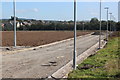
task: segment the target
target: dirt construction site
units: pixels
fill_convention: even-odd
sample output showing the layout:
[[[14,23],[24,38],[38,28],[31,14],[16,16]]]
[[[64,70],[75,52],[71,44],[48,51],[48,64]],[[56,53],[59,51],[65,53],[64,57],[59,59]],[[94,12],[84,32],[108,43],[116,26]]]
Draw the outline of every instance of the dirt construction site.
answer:
[[[64,40],[70,38],[72,38],[74,36],[74,32],[72,31],[17,31],[17,46],[29,46],[33,47],[34,46],[38,46],[54,42]],[[10,46],[14,46],[14,32],[12,31],[3,31],[2,34],[2,46],[6,47]],[[77,36],[85,35],[86,34],[91,33],[89,32],[77,31]]]
[[[74,38],[73,40],[74,34],[74,32],[72,31],[17,31],[17,47],[28,46],[31,48],[27,48],[18,50],[14,49],[12,50],[9,48],[14,46],[14,32],[8,31],[6,32],[2,32],[2,43],[4,45],[0,47],[7,49],[4,51],[3,49],[2,54],[2,64],[0,64],[2,67],[2,77],[5,78],[46,78],[53,75],[55,72],[59,70],[68,63],[72,60],[74,44]],[[77,36],[78,36],[76,40],[76,45],[77,57],[80,55],[83,55],[82,58],[78,58],[78,59],[82,60],[83,58],[83,57],[85,58],[93,52],[84,52],[93,46],[96,45],[93,49],[90,50],[94,52],[97,48],[99,39],[99,35],[93,34],[93,32],[88,32],[90,31],[85,32],[81,31],[77,31]],[[104,39],[104,35],[103,36],[102,34],[101,39]],[[71,65],[72,64],[68,65],[71,66]],[[43,47],[38,47],[41,46]],[[70,71],[65,71],[68,72]],[[64,75],[66,74],[65,72]],[[58,74],[60,74],[59,72]],[[61,74],[63,74],[62,72]]]

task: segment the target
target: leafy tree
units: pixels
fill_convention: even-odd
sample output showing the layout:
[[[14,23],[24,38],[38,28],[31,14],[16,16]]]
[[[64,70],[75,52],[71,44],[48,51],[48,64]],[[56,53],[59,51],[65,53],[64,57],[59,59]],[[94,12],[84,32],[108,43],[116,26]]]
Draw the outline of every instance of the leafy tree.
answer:
[[[39,23],[33,24],[31,26],[27,25],[23,26],[21,26],[16,30],[22,30],[26,31],[26,30],[31,31],[34,30],[32,31],[43,30],[74,30],[74,23],[71,19],[71,21],[56,21],[52,22],[52,21],[48,23],[41,23],[43,22],[39,20]],[[99,30],[100,24],[100,22],[97,18],[93,18],[89,21],[87,21],[85,22],[84,20],[84,30]],[[113,21],[109,21],[109,29],[110,31],[110,27],[111,25],[111,30],[120,30],[120,22],[117,23]],[[79,21],[81,22],[77,22],[77,30],[83,30],[83,21]],[[102,21],[101,24],[102,22],[102,30],[106,30],[107,26],[107,22],[106,21]],[[11,27],[7,25],[6,24],[4,28],[5,32],[7,30],[13,30],[13,26]],[[36,20],[31,20],[31,22],[34,21]]]
[[[119,32],[120,30],[120,22],[116,23],[116,28]]]

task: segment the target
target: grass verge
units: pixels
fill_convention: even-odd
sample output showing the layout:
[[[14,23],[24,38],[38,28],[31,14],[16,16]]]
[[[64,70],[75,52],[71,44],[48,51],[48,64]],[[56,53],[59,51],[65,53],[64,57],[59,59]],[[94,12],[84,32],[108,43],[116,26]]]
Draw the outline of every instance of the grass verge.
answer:
[[[111,37],[109,40],[108,44],[105,46],[106,47],[97,52],[97,54],[89,57],[82,63],[78,65],[77,70],[73,70],[73,71],[69,73],[68,78],[112,78],[118,80],[116,79],[120,78],[120,66],[119,68],[120,60],[119,56],[120,54],[120,49],[118,45],[120,38],[120,37]]]

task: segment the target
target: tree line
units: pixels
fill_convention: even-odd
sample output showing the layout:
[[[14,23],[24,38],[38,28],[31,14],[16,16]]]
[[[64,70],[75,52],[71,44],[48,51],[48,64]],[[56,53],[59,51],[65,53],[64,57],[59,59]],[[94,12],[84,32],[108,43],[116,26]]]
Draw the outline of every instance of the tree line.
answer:
[[[60,21],[61,22],[51,22],[46,24],[44,23],[39,23],[30,25],[22,26],[18,27],[17,30],[22,31],[32,31],[47,30],[73,30],[74,28],[74,22],[72,21],[68,21],[64,22]],[[100,23],[98,19],[97,18],[93,18],[89,21],[83,21],[77,22],[77,30],[99,30],[99,27]],[[109,27],[109,32],[110,30],[115,31],[119,31],[120,29],[120,22],[110,21],[108,21],[109,25],[108,23]],[[106,30],[107,28],[107,22],[105,21],[101,21],[102,25],[102,30]],[[2,30],[7,31],[12,31],[13,29],[13,27],[9,27],[7,26]]]

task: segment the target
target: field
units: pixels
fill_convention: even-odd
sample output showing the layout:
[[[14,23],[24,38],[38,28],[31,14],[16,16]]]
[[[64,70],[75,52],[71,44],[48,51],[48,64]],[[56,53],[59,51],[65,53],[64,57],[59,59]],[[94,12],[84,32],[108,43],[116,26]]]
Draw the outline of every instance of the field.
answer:
[[[37,46],[50,43],[66,39],[71,38],[74,36],[74,32],[72,31],[17,31],[17,46]],[[2,46],[13,46],[14,38],[14,32],[12,31],[5,31],[3,32],[2,33]],[[89,33],[91,32],[87,32],[77,31],[77,36],[84,35]]]

